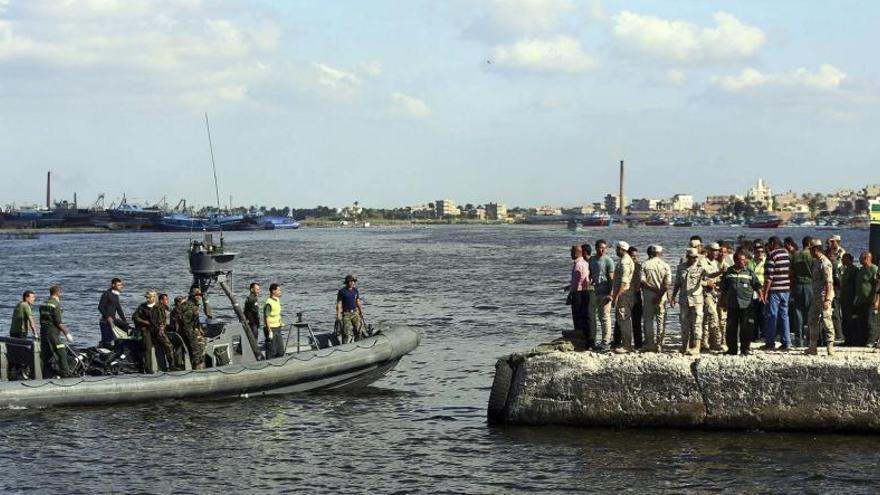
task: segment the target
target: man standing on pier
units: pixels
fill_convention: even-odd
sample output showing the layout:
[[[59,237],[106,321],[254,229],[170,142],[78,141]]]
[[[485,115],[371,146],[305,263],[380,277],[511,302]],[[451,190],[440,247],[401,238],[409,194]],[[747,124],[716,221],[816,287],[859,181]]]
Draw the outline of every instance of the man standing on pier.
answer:
[[[124,286],[122,280],[118,278],[113,278],[109,289],[102,293],[98,307],[101,317],[99,323],[101,334],[101,340],[100,345],[107,347],[112,346],[116,337],[113,328],[117,326],[127,329],[129,326],[124,312],[120,304],[119,296]]]
[[[834,326],[832,318],[832,305],[835,294],[833,284],[833,270],[831,262],[823,252],[823,247],[821,239],[812,239],[810,246],[810,253],[814,260],[812,267],[812,300],[809,312],[809,347],[804,354],[813,355],[819,354],[817,350],[820,336],[823,336],[827,346],[828,356],[834,355]]]
[[[610,301],[615,308],[616,321],[620,328],[622,342],[621,346],[614,351],[618,353],[626,353],[634,351],[633,342],[632,311],[634,304],[634,293],[633,278],[635,271],[635,265],[628,252],[630,245],[623,241],[619,241],[616,246],[616,253],[620,259],[616,267],[613,279],[613,290]]]
[[[765,341],[764,350],[775,350],[777,336],[781,336],[782,344],[781,351],[789,351],[791,347],[790,325],[789,318],[789,301],[791,282],[789,273],[790,267],[790,257],[788,251],[782,247],[782,243],[777,236],[771,236],[767,245],[769,252],[765,270],[765,279],[763,289],[764,297],[767,301],[767,316],[765,324]]]
[[[571,250],[571,257],[573,261],[569,285],[566,287],[568,291],[568,301],[571,307],[574,328],[575,332],[583,334],[585,341],[585,349],[591,349],[594,345],[594,337],[590,331],[589,316],[589,266],[584,256],[583,247],[579,245],[572,245]]]
[[[721,343],[721,331],[719,319],[718,298],[717,285],[719,281],[717,277],[704,279],[702,283],[703,289],[703,332],[701,346],[701,350],[710,351],[718,351],[722,350]],[[721,249],[720,244],[713,242],[708,245],[708,251],[705,256],[703,263],[708,271],[715,272],[722,272],[720,264],[717,260]]]
[[[675,281],[672,300],[669,304],[674,305],[674,298],[680,293],[680,317],[682,337],[681,353],[695,355],[699,354],[702,336],[703,300],[704,302],[702,281],[707,278],[718,276],[718,272],[710,272],[706,264],[698,261],[700,254],[696,248],[688,248],[685,257],[686,261],[678,266]]]
[[[665,333],[665,306],[668,300],[669,291],[671,287],[671,267],[662,259],[663,247],[658,245],[648,247],[647,252],[649,259],[643,264],[642,269],[640,283],[643,290],[643,322],[644,338],[643,351],[654,352],[661,352]]]
[[[854,326],[856,330],[856,338],[855,345],[863,346],[873,344],[877,337],[876,318],[875,312],[876,288],[878,280],[878,267],[873,262],[872,252],[865,251],[860,254],[860,266],[855,278],[855,293],[853,301],[854,315]]]
[[[611,317],[612,300],[611,291],[615,268],[614,262],[607,253],[607,242],[603,239],[598,239],[595,244],[597,254],[590,259],[589,270],[592,285],[595,289],[597,301],[597,317],[599,324],[595,326],[597,333],[597,350],[605,350],[609,348],[612,342],[613,332]],[[601,330],[601,344],[598,334],[599,327]]]
[[[752,330],[749,326],[748,322],[751,311],[752,298],[754,293],[763,289],[754,273],[746,267],[746,257],[744,253],[738,251],[734,257],[734,266],[727,269],[721,281],[722,302],[727,308],[727,325],[725,330],[726,336],[727,354],[736,356],[738,347],[742,355],[750,355],[750,345],[752,338]]]
[[[828,238],[827,243],[826,256],[832,264],[833,276],[833,283],[835,291],[835,295],[832,304],[832,320],[834,325],[835,339],[839,340],[843,339],[843,319],[840,301],[841,290],[840,289],[840,279],[843,269],[843,255],[847,253],[841,246],[841,237],[836,234]]]
[[[801,346],[806,344],[809,334],[803,330],[807,324],[809,307],[811,306],[812,290],[812,259],[809,249],[812,239],[809,235],[802,239],[802,250],[793,252],[790,257],[791,261],[791,294],[790,303],[793,308],[791,325],[792,329],[791,337],[795,346]]]

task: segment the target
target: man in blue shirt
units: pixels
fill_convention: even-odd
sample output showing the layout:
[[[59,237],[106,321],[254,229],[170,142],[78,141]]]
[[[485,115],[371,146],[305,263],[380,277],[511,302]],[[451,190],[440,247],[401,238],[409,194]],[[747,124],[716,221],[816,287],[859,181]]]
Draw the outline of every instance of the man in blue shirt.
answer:
[[[594,288],[597,300],[597,314],[599,325],[594,325],[594,328],[602,328],[601,344],[597,345],[597,350],[605,350],[609,348],[612,342],[613,334],[611,315],[612,301],[611,294],[612,284],[614,277],[615,263],[607,253],[607,242],[603,239],[598,239],[595,244],[597,254],[590,259],[590,272],[591,284]],[[596,342],[600,342],[597,337]]]
[[[357,280],[353,275],[350,274],[345,277],[344,282],[345,286],[339,290],[337,294],[336,311],[336,320],[337,336],[342,344],[350,343],[363,337],[362,333],[363,319],[363,306],[359,296],[358,289],[355,287]]]

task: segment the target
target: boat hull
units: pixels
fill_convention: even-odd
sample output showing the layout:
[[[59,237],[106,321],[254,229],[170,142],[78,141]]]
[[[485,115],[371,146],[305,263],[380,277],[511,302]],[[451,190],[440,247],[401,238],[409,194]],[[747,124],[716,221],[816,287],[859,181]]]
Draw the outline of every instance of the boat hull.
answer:
[[[7,382],[0,383],[0,407],[39,407],[100,405],[175,399],[201,399],[243,397],[364,386],[384,376],[403,356],[417,347],[420,339],[418,332],[406,327],[392,327],[364,340],[349,344],[291,354],[271,360],[229,365],[201,370],[165,372],[148,375],[87,376],[74,378]]]

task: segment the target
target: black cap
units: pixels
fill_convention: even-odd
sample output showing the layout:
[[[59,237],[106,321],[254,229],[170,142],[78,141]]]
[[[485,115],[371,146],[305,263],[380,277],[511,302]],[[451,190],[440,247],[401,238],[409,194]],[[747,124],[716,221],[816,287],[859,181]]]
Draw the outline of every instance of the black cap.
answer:
[[[356,282],[357,280],[357,279],[354,275],[350,274],[349,274],[345,276],[344,283],[353,282],[351,281]]]

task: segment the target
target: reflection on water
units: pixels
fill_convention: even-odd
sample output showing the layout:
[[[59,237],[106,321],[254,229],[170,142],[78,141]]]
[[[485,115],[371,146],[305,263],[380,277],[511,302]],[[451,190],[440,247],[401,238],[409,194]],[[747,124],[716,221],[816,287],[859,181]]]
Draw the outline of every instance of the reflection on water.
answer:
[[[616,227],[571,233],[563,228],[506,226],[502,227],[442,227],[403,229],[334,229],[225,234],[230,247],[242,254],[234,285],[242,296],[249,281],[283,283],[286,315],[302,310],[319,328],[332,328],[335,292],[347,272],[358,274],[369,322],[390,321],[412,325],[423,333],[422,345],[374,386],[358,391],[199,402],[180,401],[77,409],[0,411],[0,491],[93,492],[243,492],[396,493],[475,493],[603,491],[680,492],[685,490],[746,492],[813,491],[876,492],[880,487],[880,437],[861,436],[656,430],[489,427],[484,417],[496,357],[554,338],[570,324],[560,287],[567,282],[568,247],[574,240],[623,239],[643,249],[649,243],[663,243],[669,260],[677,260],[693,229]],[[63,283],[65,316],[80,343],[98,340],[96,301],[114,275],[128,282],[122,301],[131,312],[147,287],[181,295],[189,285],[186,262],[187,234],[129,234],[46,236],[39,240],[0,240],[0,314],[6,319],[24,288],[34,288],[42,300],[50,283]],[[844,246],[852,252],[867,247],[866,231],[842,231]],[[743,231],[766,237],[770,232],[705,228],[704,238],[733,238]],[[808,228],[775,232],[801,238]],[[228,304],[215,296],[217,312],[228,312]]]

